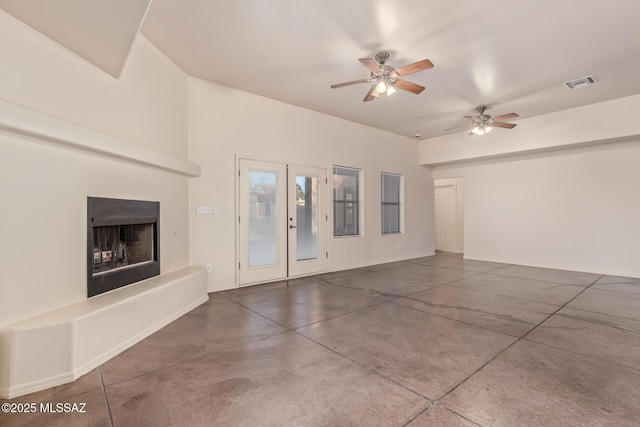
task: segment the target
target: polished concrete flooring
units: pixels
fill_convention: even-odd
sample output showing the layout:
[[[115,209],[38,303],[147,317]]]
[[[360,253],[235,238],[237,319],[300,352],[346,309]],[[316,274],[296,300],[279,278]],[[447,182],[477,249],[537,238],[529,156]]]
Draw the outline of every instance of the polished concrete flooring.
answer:
[[[0,425],[71,426],[301,426],[640,426],[640,279],[465,260],[451,253],[211,294],[211,300],[73,383],[16,399],[10,402],[47,402],[86,403],[86,413],[0,414]]]

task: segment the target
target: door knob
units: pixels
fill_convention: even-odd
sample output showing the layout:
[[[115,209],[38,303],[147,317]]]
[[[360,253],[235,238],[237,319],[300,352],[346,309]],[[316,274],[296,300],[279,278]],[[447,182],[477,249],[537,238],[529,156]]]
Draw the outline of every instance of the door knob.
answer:
[[[289,228],[292,229],[298,228],[296,226],[292,225],[290,225]]]

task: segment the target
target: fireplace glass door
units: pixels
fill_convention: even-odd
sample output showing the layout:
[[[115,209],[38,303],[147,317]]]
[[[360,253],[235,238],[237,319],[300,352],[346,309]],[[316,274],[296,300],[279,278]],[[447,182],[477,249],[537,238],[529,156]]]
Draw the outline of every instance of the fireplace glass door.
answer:
[[[154,245],[153,238],[153,224],[133,224],[131,225],[123,225],[96,227],[93,229],[94,237],[93,260],[93,276],[118,269],[122,269],[142,263],[151,262],[153,259],[153,249]]]

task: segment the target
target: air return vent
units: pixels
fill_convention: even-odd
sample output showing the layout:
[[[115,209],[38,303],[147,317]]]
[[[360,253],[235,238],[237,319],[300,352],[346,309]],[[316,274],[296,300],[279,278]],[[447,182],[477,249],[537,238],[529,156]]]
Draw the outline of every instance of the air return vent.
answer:
[[[566,82],[565,83],[566,86],[570,89],[580,88],[588,85],[595,84],[596,82],[595,78],[592,76],[589,76],[585,77]]]

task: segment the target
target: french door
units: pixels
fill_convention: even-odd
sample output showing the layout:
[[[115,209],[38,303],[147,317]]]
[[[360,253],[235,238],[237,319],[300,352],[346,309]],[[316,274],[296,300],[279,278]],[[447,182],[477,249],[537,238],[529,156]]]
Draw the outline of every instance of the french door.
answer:
[[[240,159],[239,166],[239,284],[245,285],[325,271],[327,266],[326,253],[326,171],[322,169],[268,162]]]

